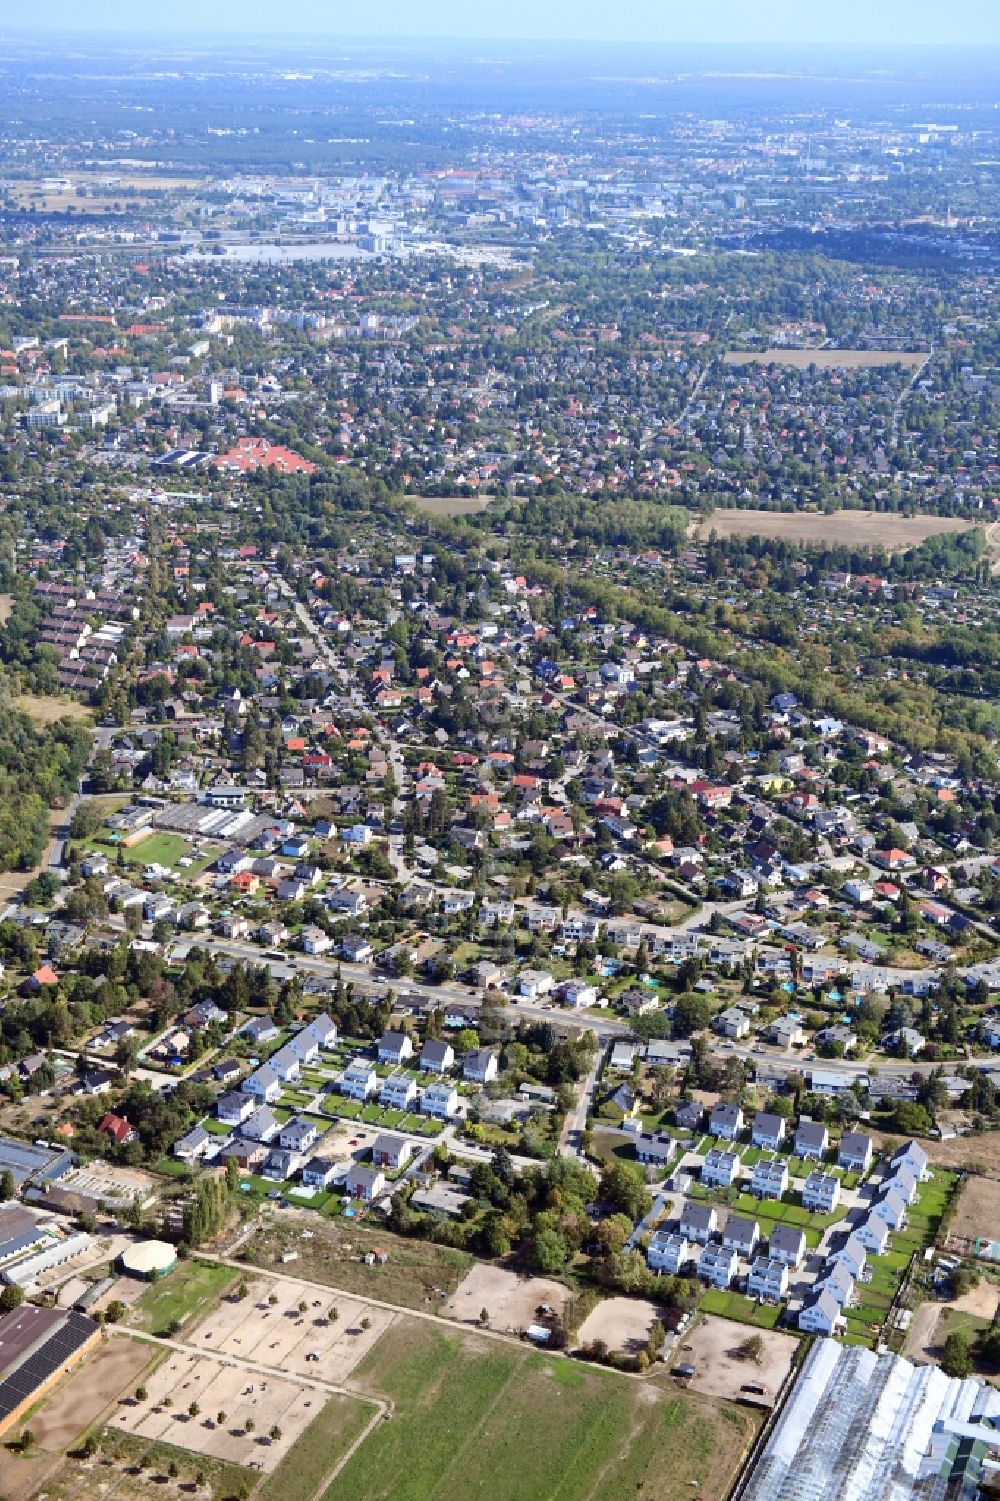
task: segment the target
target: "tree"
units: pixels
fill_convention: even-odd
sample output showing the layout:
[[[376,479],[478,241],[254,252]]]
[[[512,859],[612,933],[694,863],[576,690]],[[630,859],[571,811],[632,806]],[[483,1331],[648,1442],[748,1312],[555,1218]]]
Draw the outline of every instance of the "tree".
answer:
[[[566,1263],[568,1252],[565,1239],[560,1233],[552,1229],[545,1228],[535,1234],[533,1246],[533,1259],[538,1270],[547,1274],[553,1274],[562,1270]]]
[[[34,1445],[35,1437],[33,1430],[27,1428],[22,1431],[20,1438],[20,1448],[22,1453],[28,1453]]]
[[[24,1302],[24,1290],[15,1284],[9,1284],[0,1291],[0,1312],[5,1313],[11,1312]]]
[[[672,1017],[675,1035],[679,1037],[686,1037],[707,1027],[717,1008],[711,998],[697,993],[689,992],[676,997]]]
[[[219,1410],[216,1416],[216,1422],[219,1427],[223,1427],[228,1416],[224,1410]]]
[[[949,1334],[945,1342],[941,1365],[946,1375],[957,1378],[965,1378],[971,1374],[972,1364],[968,1335],[963,1330],[956,1330]]]
[[[765,1348],[762,1336],[755,1333],[742,1342],[739,1348],[739,1352],[744,1358],[752,1359],[759,1365]]]
[[[274,1424],[270,1430],[270,1438],[275,1442],[281,1441],[282,1436],[282,1430],[279,1424]]]
[[[635,1222],[641,1219],[651,1208],[651,1198],[638,1174],[629,1163],[618,1161],[607,1164],[601,1179],[599,1189],[600,1196]]]
[[[484,1307],[480,1310],[479,1321],[480,1325],[484,1327],[488,1327],[490,1323],[491,1317],[488,1308]]]
[[[198,1417],[201,1410],[198,1402],[193,1400],[189,1405],[188,1412],[191,1418],[194,1419]]]
[[[16,1192],[16,1187],[12,1171],[6,1168],[0,1176],[0,1202],[4,1202],[14,1199]]]

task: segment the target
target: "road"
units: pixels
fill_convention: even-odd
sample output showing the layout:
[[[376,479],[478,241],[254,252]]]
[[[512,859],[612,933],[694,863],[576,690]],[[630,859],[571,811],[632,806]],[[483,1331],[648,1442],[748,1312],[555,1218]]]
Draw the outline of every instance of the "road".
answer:
[[[582,1143],[589,1115],[593,1112],[596,1086],[605,1054],[605,1048],[599,1048],[596,1052],[590,1071],[581,1082],[574,1107],[566,1113],[559,1140],[558,1149],[560,1154],[583,1159]]]

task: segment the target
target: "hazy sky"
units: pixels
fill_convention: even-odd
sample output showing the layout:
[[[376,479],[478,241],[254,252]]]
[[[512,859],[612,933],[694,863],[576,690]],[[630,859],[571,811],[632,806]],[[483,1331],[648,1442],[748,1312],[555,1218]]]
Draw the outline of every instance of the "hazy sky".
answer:
[[[636,42],[838,43],[1000,45],[1000,0],[755,0],[521,0],[282,0],[170,0],[165,4],[142,5],[130,0],[71,0],[0,0],[0,32],[69,30],[244,35],[310,33],[339,36],[598,40]]]

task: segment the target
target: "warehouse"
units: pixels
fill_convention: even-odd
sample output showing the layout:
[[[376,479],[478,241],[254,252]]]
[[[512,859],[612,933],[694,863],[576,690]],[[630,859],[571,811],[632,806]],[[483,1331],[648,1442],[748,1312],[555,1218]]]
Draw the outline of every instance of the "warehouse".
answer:
[[[983,1462],[1000,1461],[1000,1392],[977,1380],[948,1378],[937,1366],[915,1366],[902,1358],[822,1339],[815,1344],[765,1448],[739,1492],[739,1501],[882,1501],[890,1495],[894,1501],[963,1501],[976,1495]]]
[[[94,1321],[77,1313],[26,1305],[0,1319],[0,1436],[12,1428],[30,1407],[42,1396],[100,1340],[100,1329]]]
[[[0,1269],[0,1278],[5,1283],[27,1288],[41,1274],[72,1259],[87,1250],[91,1244],[91,1237],[85,1232],[81,1231],[58,1240],[52,1239],[43,1248],[28,1256]]]

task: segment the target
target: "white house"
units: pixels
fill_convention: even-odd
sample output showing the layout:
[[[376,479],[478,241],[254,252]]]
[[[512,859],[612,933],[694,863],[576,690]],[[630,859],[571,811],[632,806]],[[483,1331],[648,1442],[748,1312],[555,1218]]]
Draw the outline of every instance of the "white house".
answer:
[[[735,1140],[743,1129],[744,1125],[744,1118],[742,1109],[738,1106],[726,1104],[720,1102],[714,1106],[711,1112],[709,1127],[710,1133],[718,1137],[728,1140]]]
[[[647,1250],[647,1263],[651,1271],[673,1275],[679,1274],[686,1263],[695,1258],[695,1247],[681,1234],[658,1231],[653,1237]]]
[[[748,1259],[754,1255],[760,1238],[760,1229],[757,1221],[744,1216],[736,1215],[729,1213],[722,1234],[723,1246]]]
[[[499,1066],[497,1054],[489,1049],[477,1049],[467,1054],[463,1061],[463,1078],[467,1081],[484,1085],[490,1083],[498,1076]]]
[[[242,1082],[242,1091],[261,1103],[272,1103],[281,1096],[282,1080],[269,1063],[263,1065]]]
[[[873,1214],[869,1214],[865,1220],[854,1227],[854,1234],[870,1255],[884,1255],[889,1246],[889,1228],[884,1219]]]
[[[429,1084],[424,1090],[421,1102],[421,1111],[435,1119],[451,1119],[458,1113],[459,1105],[458,1093],[452,1084],[446,1081]]]
[[[379,1169],[355,1164],[349,1170],[344,1180],[344,1189],[349,1197],[369,1202],[377,1198],[385,1190],[386,1182],[384,1173]]]
[[[682,1212],[679,1229],[682,1236],[702,1246],[707,1243],[718,1230],[718,1214],[714,1206],[710,1205],[687,1202]]]
[[[867,1251],[855,1234],[851,1233],[844,1245],[829,1258],[830,1262],[843,1264],[856,1280],[861,1274],[865,1267],[867,1260]]]
[[[832,1262],[825,1266],[822,1274],[815,1283],[815,1289],[829,1294],[842,1307],[848,1303],[854,1292],[855,1280],[847,1266],[839,1262]]]
[[[871,1214],[881,1219],[885,1222],[890,1231],[901,1229],[906,1222],[906,1204],[894,1188],[889,1188],[879,1196],[872,1206]]]
[[[419,1066],[422,1072],[445,1073],[452,1069],[455,1062],[455,1054],[453,1048],[449,1042],[430,1039],[424,1043],[420,1057]]]
[[[738,1261],[736,1251],[711,1242],[703,1248],[696,1267],[698,1277],[714,1287],[728,1289],[736,1276]]]
[[[780,1261],[793,1268],[798,1267],[805,1257],[807,1245],[806,1237],[803,1230],[787,1224],[777,1224],[769,1235],[768,1252],[770,1259]]]
[[[775,1150],[781,1145],[785,1135],[785,1120],[779,1115],[760,1111],[754,1118],[751,1128],[751,1139],[754,1146]]]
[[[804,1208],[821,1213],[832,1213],[839,1205],[841,1190],[840,1180],[833,1175],[813,1171],[805,1181],[802,1192],[802,1203]]]
[[[777,1302],[786,1296],[788,1288],[788,1265],[782,1261],[765,1256],[759,1256],[754,1261],[748,1278],[747,1291],[750,1296],[769,1302]]]
[[[414,1051],[412,1040],[408,1033],[396,1031],[386,1031],[380,1039],[378,1045],[378,1061],[384,1064],[399,1065],[412,1056]]]
[[[366,1102],[375,1092],[378,1086],[378,1076],[375,1069],[369,1060],[358,1057],[352,1060],[342,1074],[339,1083],[340,1092],[348,1097]]]
[[[788,1189],[789,1179],[788,1167],[785,1159],[777,1158],[761,1158],[753,1167],[751,1181],[751,1192],[759,1198],[780,1199]]]
[[[862,1133],[852,1132],[844,1132],[838,1147],[838,1164],[846,1169],[867,1172],[872,1160],[873,1146],[871,1138]]]
[[[726,1188],[731,1187],[739,1175],[740,1165],[739,1155],[719,1148],[713,1148],[706,1154],[701,1171],[702,1184]]]
[[[217,1114],[219,1121],[225,1124],[239,1126],[254,1114],[257,1107],[255,1099],[252,1094],[239,1091],[232,1091],[219,1097],[217,1104]]]
[[[554,981],[553,976],[547,972],[531,969],[524,969],[519,976],[517,983],[517,995],[530,999],[536,999],[543,995],[547,994],[553,989]]]
[[[395,1072],[383,1080],[379,1092],[379,1103],[385,1107],[400,1110],[408,1110],[416,1100],[417,1086],[415,1079],[411,1075],[400,1072]]]
[[[801,1121],[796,1131],[794,1141],[795,1154],[802,1158],[820,1161],[826,1153],[829,1143],[828,1131],[824,1124],[811,1121]]]
[[[802,1331],[832,1336],[845,1321],[838,1304],[830,1294],[824,1291],[814,1295],[801,1309],[798,1316],[798,1327]]]

